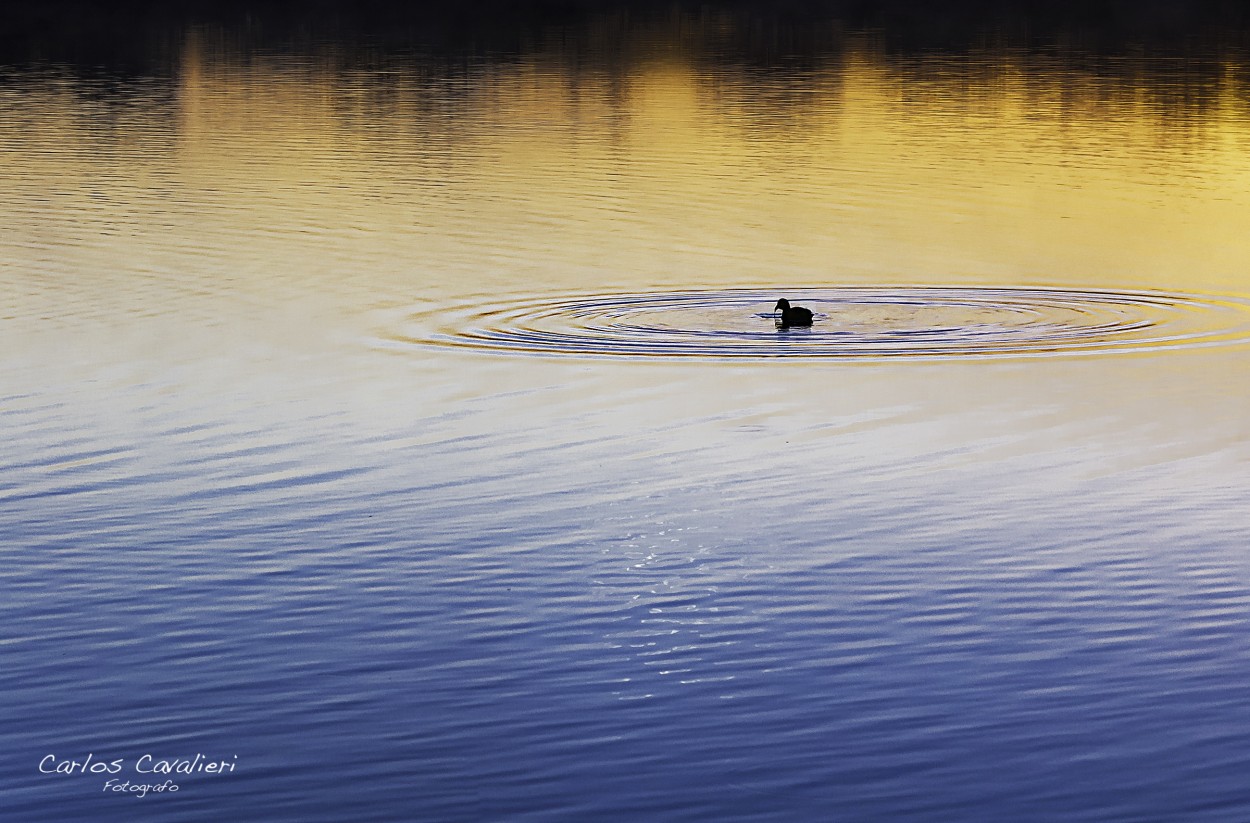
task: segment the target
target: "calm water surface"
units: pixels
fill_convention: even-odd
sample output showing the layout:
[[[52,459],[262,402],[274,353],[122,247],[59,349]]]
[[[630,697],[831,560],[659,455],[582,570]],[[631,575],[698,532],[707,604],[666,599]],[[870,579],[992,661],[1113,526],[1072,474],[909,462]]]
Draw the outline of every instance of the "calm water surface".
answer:
[[[0,68],[0,678],[6,821],[385,820],[1250,820],[1250,331],[1250,63],[1229,50],[1088,55],[1045,47],[896,51],[869,33],[761,61],[726,46],[734,19],[675,15],[551,30],[511,53],[379,48],[330,40],[265,47],[220,27],[190,25],[169,34],[166,56],[138,73],[24,58]],[[769,313],[780,295],[817,310],[812,329],[777,330]],[[195,755],[231,766],[223,774],[135,772]],[[160,784],[172,776],[177,793],[112,793],[105,781]],[[120,773],[40,773],[89,755]]]

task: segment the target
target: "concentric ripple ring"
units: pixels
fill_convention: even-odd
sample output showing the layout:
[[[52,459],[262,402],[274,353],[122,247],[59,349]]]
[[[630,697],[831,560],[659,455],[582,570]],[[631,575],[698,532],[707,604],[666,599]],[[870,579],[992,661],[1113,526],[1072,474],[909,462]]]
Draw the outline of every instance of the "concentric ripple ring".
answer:
[[[1243,297],[1156,292],[1046,288],[883,286],[875,287],[743,289],[520,298],[509,303],[452,305],[409,313],[383,336],[386,346],[449,347],[515,355],[653,359],[676,358],[747,359],[794,358],[880,360],[893,358],[1026,357],[1134,352],[1239,344],[1250,341],[1250,301]],[[814,310],[817,319],[810,329],[778,329],[772,319],[772,307],[781,295]]]

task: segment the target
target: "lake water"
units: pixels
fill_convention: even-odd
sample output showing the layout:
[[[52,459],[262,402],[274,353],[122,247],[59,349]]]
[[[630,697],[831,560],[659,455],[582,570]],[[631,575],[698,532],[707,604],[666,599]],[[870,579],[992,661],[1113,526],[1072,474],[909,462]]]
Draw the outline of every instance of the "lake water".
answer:
[[[531,28],[514,41],[271,31],[236,22],[169,24],[126,61],[34,48],[0,67],[0,741],[5,821],[895,820],[1246,821],[1250,801],[1250,58],[1230,45],[1086,47],[1006,38],[936,48],[900,46],[885,32],[815,20],[774,25],[710,11],[584,17]],[[814,327],[778,329],[770,314],[779,296],[816,310]],[[191,773],[158,770],[201,755]]]

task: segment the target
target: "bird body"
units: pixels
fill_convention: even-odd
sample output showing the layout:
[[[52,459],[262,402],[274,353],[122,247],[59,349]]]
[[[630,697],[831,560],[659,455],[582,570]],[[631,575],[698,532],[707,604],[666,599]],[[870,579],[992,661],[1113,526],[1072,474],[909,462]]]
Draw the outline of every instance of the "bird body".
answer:
[[[777,321],[782,328],[794,326],[809,327],[813,322],[813,314],[811,310],[800,306],[791,306],[787,298],[782,298],[777,301],[774,313],[781,311]]]

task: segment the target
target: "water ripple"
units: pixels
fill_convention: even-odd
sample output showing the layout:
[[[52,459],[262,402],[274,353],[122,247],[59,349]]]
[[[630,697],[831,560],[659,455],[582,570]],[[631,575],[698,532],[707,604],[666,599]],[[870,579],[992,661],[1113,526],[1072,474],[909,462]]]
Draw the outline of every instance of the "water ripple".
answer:
[[[452,305],[411,312],[381,336],[387,347],[450,347],[520,355],[588,357],[758,359],[801,357],[827,360],[940,359],[959,357],[1027,357],[1145,351],[1235,344],[1250,341],[1250,301],[1240,297],[1157,292],[1040,288],[940,287],[880,287],[693,291],[522,298],[510,303]],[[772,320],[772,306],[782,294],[813,309],[817,316],[811,328],[779,329]]]

